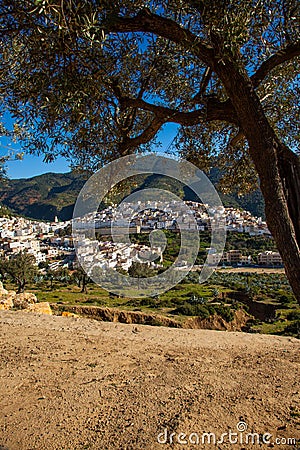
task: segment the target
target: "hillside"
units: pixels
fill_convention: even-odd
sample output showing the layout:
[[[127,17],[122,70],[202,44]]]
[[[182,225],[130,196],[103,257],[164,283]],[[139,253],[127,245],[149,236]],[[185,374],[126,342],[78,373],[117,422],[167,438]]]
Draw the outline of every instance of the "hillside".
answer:
[[[71,172],[66,174],[48,173],[30,178],[15,179],[2,181],[0,184],[0,202],[15,213],[24,215],[31,218],[46,220],[54,220],[54,216],[58,216],[60,220],[67,220],[72,217],[73,207],[76,200],[77,196],[85,181],[83,177],[77,174]]]
[[[299,444],[283,444],[288,439],[300,439],[299,380],[300,342],[294,338],[201,330],[186,330],[102,322],[85,319],[37,315],[22,312],[0,311],[0,347],[1,351],[0,380],[0,449],[5,450],[78,450],[88,449],[143,450],[195,448],[200,449],[256,449],[278,447],[271,444],[278,438],[282,444],[278,448],[296,450]],[[239,445],[234,445],[226,438],[220,446],[201,442],[203,433],[214,433],[218,440],[222,433],[237,433],[237,426],[248,430],[239,433]],[[246,443],[246,436],[251,432],[271,437],[268,445]],[[184,439],[180,433],[192,438],[192,445],[178,444],[178,439]],[[200,444],[195,443],[196,435],[200,440]],[[173,432],[173,445],[169,444]]]
[[[67,220],[71,218],[75,201],[80,190],[84,186],[85,178],[77,173],[70,172],[65,174],[49,173],[30,178],[14,179],[0,182],[0,203],[7,207],[14,213],[21,214],[34,219],[51,220],[56,216],[61,220]],[[119,194],[115,200],[121,200],[124,195],[128,195],[137,188],[156,188],[165,189],[171,186],[171,191],[178,195],[186,200],[197,200],[193,192],[183,186],[177,181],[169,178],[156,175],[150,175],[148,176],[139,176],[131,179],[122,186],[123,194]],[[254,192],[244,197],[239,197],[235,194],[229,195],[220,195],[225,206],[233,206],[248,210],[255,216],[264,216],[264,205],[262,196],[259,190]],[[212,173],[212,181],[216,183],[217,181],[216,175]]]

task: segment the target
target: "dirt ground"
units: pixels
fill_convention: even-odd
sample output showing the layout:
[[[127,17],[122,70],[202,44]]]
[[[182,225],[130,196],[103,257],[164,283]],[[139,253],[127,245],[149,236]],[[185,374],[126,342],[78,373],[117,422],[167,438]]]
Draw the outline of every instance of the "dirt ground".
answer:
[[[261,448],[300,449],[300,443],[288,444],[288,439],[300,439],[300,381],[299,377],[300,355],[300,341],[293,338],[201,330],[172,329],[161,327],[137,326],[94,321],[87,319],[58,317],[11,311],[0,311],[1,358],[0,363],[0,450],[52,450],[111,449],[126,450],[171,449],[257,449]],[[258,438],[265,440],[265,444],[252,443],[252,437],[256,443]],[[277,445],[276,439],[280,439],[281,445]]]

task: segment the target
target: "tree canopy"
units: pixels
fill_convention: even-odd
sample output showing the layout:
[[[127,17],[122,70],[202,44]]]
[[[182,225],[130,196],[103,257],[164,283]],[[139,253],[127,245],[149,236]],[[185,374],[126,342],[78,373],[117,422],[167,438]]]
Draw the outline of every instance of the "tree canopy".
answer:
[[[225,170],[224,185],[238,184],[240,190],[252,188],[257,177],[247,150],[247,145],[240,122],[216,66],[226,59],[232,61],[238,71],[247,75],[259,98],[265,113],[277,134],[286,143],[296,150],[299,136],[299,83],[296,79],[299,66],[299,3],[295,0],[273,1],[269,0],[259,1],[240,0],[188,1],[174,0],[158,2],[154,1],[128,0],[115,2],[92,0],[2,0],[0,10],[1,41],[2,49],[0,86],[3,106],[16,118],[14,133],[30,151],[42,153],[48,162],[60,154],[85,167],[95,167],[122,155],[151,148],[158,132],[166,124],[171,122],[180,125],[174,145],[179,154],[206,169],[217,162]]]
[[[17,284],[18,288],[17,293],[24,292],[25,287],[28,283],[32,281],[34,277],[37,273],[37,268],[35,265],[35,260],[34,256],[25,252],[21,252],[12,256],[9,260],[3,259],[0,260],[0,270],[4,276],[9,275],[13,282]]]
[[[179,131],[174,144],[178,154],[204,169],[218,164],[223,171],[223,185],[226,189],[234,184],[241,193],[253,188],[258,178],[264,199],[267,222],[284,262],[287,275],[300,304],[300,209],[299,104],[300,4],[298,0],[172,0],[158,2],[153,0],[2,0],[0,6],[0,35],[2,50],[0,66],[0,94],[3,111],[9,111],[16,120],[13,133],[29,151],[43,154],[47,162],[62,154],[82,167],[94,169],[118,157],[152,148],[159,131],[168,123],[178,123]]]

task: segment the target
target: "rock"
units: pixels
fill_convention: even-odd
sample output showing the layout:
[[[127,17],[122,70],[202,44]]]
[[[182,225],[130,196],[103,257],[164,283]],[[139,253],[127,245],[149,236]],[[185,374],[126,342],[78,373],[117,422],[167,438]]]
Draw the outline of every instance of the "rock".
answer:
[[[0,310],[6,310],[10,309],[14,307],[14,299],[16,295],[16,292],[14,291],[7,291],[7,290],[3,288],[3,285],[1,281],[0,283]]]
[[[0,297],[0,310],[8,310],[12,308],[13,308],[14,305],[13,300],[13,296],[12,296],[9,294],[2,294]]]
[[[38,303],[37,297],[32,293],[22,293],[18,294],[14,291],[8,291],[3,288],[2,282],[0,282],[0,310],[8,310],[12,308],[23,309],[29,311],[47,314],[52,314],[52,312],[49,303],[45,302]]]
[[[67,311],[63,311],[62,314],[63,317],[77,317],[79,316],[75,314]]]
[[[19,293],[21,294],[16,294],[14,300],[14,307],[16,308],[23,309],[27,309],[30,305],[35,304],[38,302],[37,297],[32,293]]]
[[[8,294],[8,292],[5,288],[4,290],[3,284],[0,280],[0,296],[4,294]]]
[[[48,302],[41,302],[39,303],[35,303],[29,304],[27,308],[24,310],[27,312],[32,312],[41,314],[45,314],[52,315],[52,311],[50,306]]]

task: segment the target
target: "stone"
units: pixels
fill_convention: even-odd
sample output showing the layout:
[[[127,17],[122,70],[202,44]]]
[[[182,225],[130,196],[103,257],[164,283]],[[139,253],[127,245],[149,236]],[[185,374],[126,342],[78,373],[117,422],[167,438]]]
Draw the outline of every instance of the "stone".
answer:
[[[8,294],[8,292],[5,288],[4,290],[3,284],[0,280],[0,296],[4,294]]]
[[[13,296],[12,296],[9,294],[0,294],[0,310],[8,310],[14,307]]]
[[[63,311],[62,314],[63,317],[77,317],[79,316],[75,314],[67,311]]]
[[[35,313],[52,315],[52,311],[49,303],[47,302],[42,302],[38,303],[35,303],[29,304],[27,308],[24,310],[27,312],[31,312]]]
[[[14,307],[20,309],[27,309],[30,305],[35,304],[38,302],[37,297],[32,293],[19,293],[21,294],[16,294],[14,300]]]

